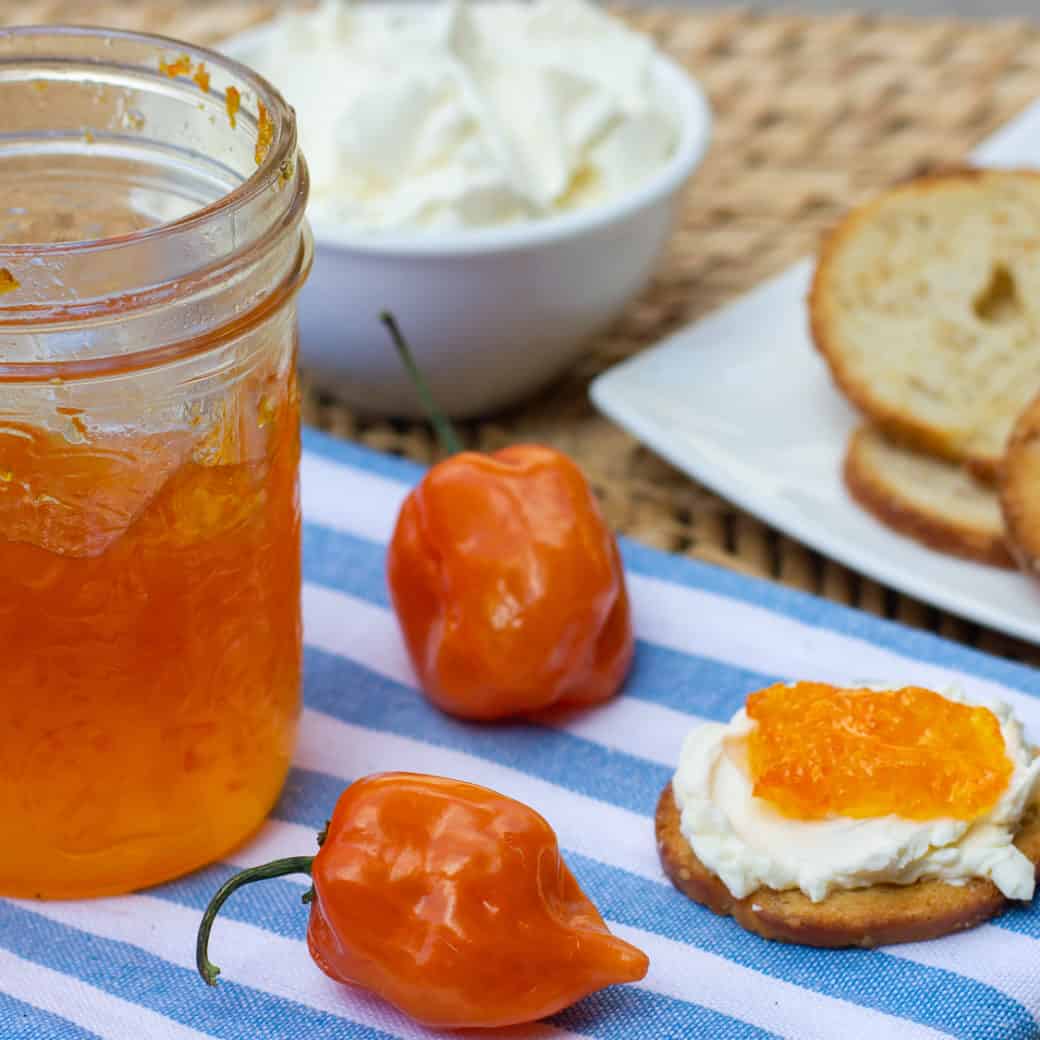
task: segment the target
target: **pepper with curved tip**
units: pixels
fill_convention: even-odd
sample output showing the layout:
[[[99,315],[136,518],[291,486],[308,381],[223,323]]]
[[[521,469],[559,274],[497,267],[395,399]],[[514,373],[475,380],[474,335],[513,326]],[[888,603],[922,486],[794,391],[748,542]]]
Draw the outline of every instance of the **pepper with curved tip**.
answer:
[[[561,858],[556,837],[546,820],[524,804],[485,788],[459,781],[407,773],[387,773],[356,781],[341,797],[314,859],[297,858],[243,872],[224,886],[209,905],[198,935],[198,971],[212,984],[219,972],[206,956],[210,929],[225,899],[245,883],[290,873],[310,873],[313,880],[308,946],[319,967],[334,980],[372,991],[424,1025],[437,1028],[502,1027],[535,1021],[558,1011],[602,987],[643,979],[649,966],[646,954],[611,934]]]
[[[428,698],[444,711],[467,719],[492,720],[531,713],[556,705],[589,705],[609,699],[619,691],[633,660],[634,640],[625,578],[616,542],[581,471],[567,456],[549,447],[519,444],[488,455],[463,451],[436,465],[408,496],[400,512],[387,556],[387,577],[394,609],[421,686]],[[393,319],[387,320],[447,452],[457,451],[457,442],[430,401],[429,394]]]

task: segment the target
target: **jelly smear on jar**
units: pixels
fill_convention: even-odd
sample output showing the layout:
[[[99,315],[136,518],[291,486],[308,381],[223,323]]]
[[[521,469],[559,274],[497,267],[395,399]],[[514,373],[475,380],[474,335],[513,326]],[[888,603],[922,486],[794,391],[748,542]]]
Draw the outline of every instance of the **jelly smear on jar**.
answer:
[[[248,412],[252,451],[225,425],[207,438],[192,430],[145,434],[92,431],[88,417],[67,414],[67,433],[0,424],[0,642],[4,674],[0,691],[0,817],[4,830],[4,854],[0,861],[0,895],[66,899],[127,891],[176,876],[219,857],[261,823],[277,797],[289,767],[299,710],[301,656],[297,398],[282,384],[280,401],[263,400]]]

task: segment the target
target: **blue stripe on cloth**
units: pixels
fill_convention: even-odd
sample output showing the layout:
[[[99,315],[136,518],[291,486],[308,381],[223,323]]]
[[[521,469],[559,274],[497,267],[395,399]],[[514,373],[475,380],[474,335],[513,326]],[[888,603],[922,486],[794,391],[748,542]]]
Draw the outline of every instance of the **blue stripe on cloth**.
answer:
[[[773,676],[640,641],[637,645],[635,661],[623,692],[626,696],[718,720],[728,720],[743,704],[748,693],[790,676]],[[383,547],[362,538],[310,524],[304,524],[304,577],[309,582],[334,589],[382,607],[391,607],[384,579],[385,555]]]
[[[309,647],[305,651],[304,685],[307,705],[345,722],[408,737],[430,745],[457,750],[511,767],[560,786],[648,816],[652,814],[661,791],[672,775],[671,769],[557,730],[521,722],[505,722],[492,726],[455,719],[439,711],[413,689],[373,673],[355,662]]]
[[[729,665],[704,657],[688,654],[638,641],[631,671],[624,685],[623,696],[653,703],[682,712],[694,714],[717,721],[728,721],[737,710],[744,706],[748,694],[778,681],[792,679],[796,676],[774,676]]]
[[[131,945],[107,939],[50,920],[38,914],[0,900],[0,946],[27,960],[79,979],[99,989],[220,1040],[297,1040],[301,1037],[320,1037],[324,1040],[392,1040],[392,1035],[237,983],[223,981],[217,990],[208,990],[195,973]]]
[[[351,442],[336,438],[310,427],[304,427],[302,431],[303,450],[330,460],[407,484],[414,484],[422,477],[425,467],[400,457],[372,450]]]
[[[333,588],[383,607],[390,607],[390,599],[385,576],[386,547],[350,533],[337,531],[308,521],[304,517],[303,532],[303,555],[306,580]]]
[[[816,949],[770,943],[741,928],[731,918],[720,918],[666,884],[653,882],[567,850],[565,856],[580,884],[606,918],[711,952],[750,969],[834,997],[873,1008],[972,1040],[1035,1040],[1036,1025],[1025,1007],[991,987],[954,973],[904,960],[882,951]],[[328,775],[294,769],[273,815],[280,819],[320,830],[346,783]],[[244,902],[237,911],[245,921],[268,912],[254,888],[235,897],[257,900],[255,908]],[[277,920],[298,899],[300,890],[289,885],[277,898]],[[220,884],[225,875],[213,874],[214,884]]]
[[[0,1036],[5,1040],[99,1040],[98,1034],[89,1031],[62,1017],[40,1009],[0,992]]]
[[[221,910],[211,936],[211,959],[220,964],[220,918],[224,917],[253,925],[285,938],[299,940],[305,939],[309,908],[301,901],[309,886],[307,876],[293,875],[298,880],[274,879],[241,888],[230,897]],[[218,863],[148,891],[148,895],[166,899],[176,904],[203,912],[218,889],[240,869],[224,863]],[[316,840],[310,847],[298,850],[299,856],[317,853]],[[324,825],[324,819],[315,829],[315,837]],[[340,792],[346,785],[338,784]]]
[[[548,1020],[559,1026],[606,1040],[648,1040],[655,1037],[675,1040],[767,1040],[778,1035],[702,1006],[685,1003],[676,999],[627,986],[605,990],[569,1008]]]
[[[777,584],[764,582],[706,563],[660,552],[622,538],[620,542],[625,563],[633,572],[685,586],[702,589],[758,606],[824,629],[872,642],[888,649],[922,661],[956,669],[1040,696],[1040,671],[1003,660],[914,629]],[[336,462],[409,484],[418,481],[425,470],[412,462],[376,453],[309,429],[304,432],[305,450]]]
[[[1010,931],[1040,940],[1040,899],[1025,905],[1017,904],[991,922]],[[1038,1036],[1040,1036],[1040,1027],[1038,1027]]]

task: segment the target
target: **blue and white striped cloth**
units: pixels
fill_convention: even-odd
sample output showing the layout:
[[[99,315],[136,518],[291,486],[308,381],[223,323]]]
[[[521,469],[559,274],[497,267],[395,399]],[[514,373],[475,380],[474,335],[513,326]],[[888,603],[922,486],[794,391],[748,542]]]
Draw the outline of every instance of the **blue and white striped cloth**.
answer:
[[[1040,1036],[1040,912],[1021,908],[961,936],[878,951],[824,951],[767,943],[689,901],[668,884],[657,863],[651,816],[687,731],[701,719],[726,719],[754,688],[780,678],[863,679],[944,686],[954,680],[976,694],[1012,701],[1036,737],[1040,730],[1040,674],[795,592],[625,543],[639,641],[635,667],[623,697],[592,711],[491,728],[465,724],[436,713],[418,693],[389,609],[383,575],[384,550],[402,497],[421,472],[413,466],[308,432],[304,454],[306,703],[295,767],[274,816],[256,839],[229,861],[141,895],[76,903],[0,902],[0,1040],[377,1040],[431,1035],[372,998],[332,983],[313,965],[303,942],[306,912],[300,901],[303,878],[250,887],[231,900],[214,932],[213,957],[224,968],[220,987],[208,990],[193,972],[194,935],[201,909],[214,889],[237,868],[314,849],[314,837],[344,786],[360,775],[395,768],[475,780],[529,803],[550,819],[575,875],[616,932],[648,951],[652,964],[645,982],[597,994],[543,1025],[497,1032],[506,1037],[698,1038],[721,1040],[782,1036],[805,1040],[962,1037],[1019,1040]]]

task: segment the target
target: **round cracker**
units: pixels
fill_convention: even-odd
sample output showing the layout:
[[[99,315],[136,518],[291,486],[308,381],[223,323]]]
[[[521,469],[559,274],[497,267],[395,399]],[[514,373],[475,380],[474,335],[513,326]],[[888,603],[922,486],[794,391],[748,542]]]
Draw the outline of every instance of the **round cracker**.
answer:
[[[659,854],[665,872],[680,891],[720,915],[733,917],[743,928],[771,940],[822,947],[871,947],[931,939],[973,927],[997,915],[1010,903],[990,881],[976,878],[959,887],[937,880],[924,880],[907,886],[877,885],[864,889],[836,891],[817,904],[798,890],[779,892],[764,887],[739,900],[733,897],[721,880],[701,863],[680,831],[680,815],[670,782],[660,796],[656,814],[656,832]],[[1014,844],[1035,864],[1040,864],[1040,791],[1029,805]]]

